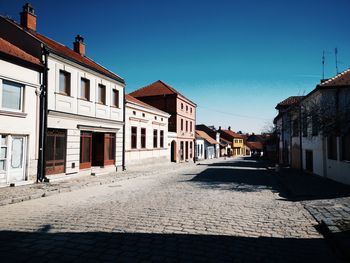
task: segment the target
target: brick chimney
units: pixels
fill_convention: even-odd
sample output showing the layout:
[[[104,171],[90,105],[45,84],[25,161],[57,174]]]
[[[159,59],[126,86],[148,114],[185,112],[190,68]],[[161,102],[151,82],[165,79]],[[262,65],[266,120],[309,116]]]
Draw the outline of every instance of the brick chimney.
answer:
[[[27,29],[31,30],[36,31],[36,16],[34,12],[34,9],[30,3],[26,3],[23,7],[23,10],[20,14],[20,22],[21,26]]]
[[[78,35],[75,38],[75,42],[73,43],[73,47],[74,51],[83,56],[85,56],[85,49],[84,38],[82,36]]]

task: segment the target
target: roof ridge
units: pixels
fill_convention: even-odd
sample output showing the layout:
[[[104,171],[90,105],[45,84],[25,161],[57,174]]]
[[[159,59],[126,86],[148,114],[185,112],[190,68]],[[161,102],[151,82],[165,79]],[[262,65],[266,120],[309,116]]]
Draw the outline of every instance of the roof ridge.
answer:
[[[337,74],[333,77],[320,84],[320,86],[322,86],[326,84],[328,84],[332,81],[340,77],[349,72],[350,72],[350,68],[349,68],[345,70],[340,73]]]

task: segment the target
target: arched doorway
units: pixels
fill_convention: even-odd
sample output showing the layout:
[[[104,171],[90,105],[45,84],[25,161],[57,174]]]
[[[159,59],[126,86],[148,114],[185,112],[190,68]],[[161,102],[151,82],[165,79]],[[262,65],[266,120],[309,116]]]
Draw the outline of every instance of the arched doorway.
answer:
[[[176,142],[174,139],[171,143],[171,162],[176,162]]]

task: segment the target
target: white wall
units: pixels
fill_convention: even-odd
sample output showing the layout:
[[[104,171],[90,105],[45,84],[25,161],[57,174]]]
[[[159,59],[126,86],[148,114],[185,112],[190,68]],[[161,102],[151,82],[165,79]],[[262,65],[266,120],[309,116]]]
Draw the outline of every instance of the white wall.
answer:
[[[130,165],[155,163],[164,162],[170,162],[170,148],[168,136],[168,120],[170,115],[164,112],[147,108],[133,103],[127,102],[126,105],[126,122],[125,131],[126,135],[125,138],[125,151],[126,166]],[[132,150],[131,146],[131,127],[137,127],[137,148]],[[146,128],[146,148],[141,149],[141,128]],[[158,132],[157,148],[153,148],[153,131],[155,128]],[[160,131],[164,131],[164,144],[162,148],[160,146]]]
[[[196,138],[196,152],[197,160],[200,160],[205,159],[205,146],[204,139],[198,138]],[[201,150],[202,149],[204,150]]]
[[[49,57],[48,63],[49,67],[48,88],[48,109],[63,112],[87,116],[95,118],[109,119],[117,121],[123,121],[123,102],[124,104],[123,91],[124,87],[118,82],[107,77],[80,67],[68,61],[60,60],[54,57]],[[71,75],[71,95],[69,96],[63,95],[59,93],[59,71],[61,70],[68,71]],[[90,101],[80,99],[81,92],[80,89],[80,82],[82,77],[90,80]],[[97,104],[97,92],[98,84],[102,84],[106,86],[106,105]],[[111,98],[112,89],[115,89],[119,91],[119,108],[112,107],[112,96]]]
[[[75,173],[79,173],[80,149],[80,135],[82,130],[116,133],[115,167],[119,167],[122,165],[123,135],[123,112],[124,98],[123,94],[124,86],[120,83],[98,73],[67,60],[50,54],[48,61],[49,70],[48,79],[48,108],[49,112],[48,121],[48,128],[67,129],[66,174]],[[63,95],[59,93],[59,70],[68,71],[71,75],[71,92],[70,96]],[[81,95],[81,90],[80,85],[82,77],[90,80],[90,101],[80,99]],[[106,86],[106,105],[97,104],[97,92],[98,84],[102,84]],[[119,108],[112,106],[112,89],[117,89],[119,92]],[[83,129],[79,126],[89,126],[90,128]],[[72,163],[76,165],[72,169]]]
[[[26,135],[28,139],[27,148],[27,165],[26,178],[33,180],[36,178],[38,153],[38,135],[37,130],[39,122],[38,113],[39,115],[39,97],[37,96],[35,91],[40,88],[40,73],[36,71],[1,60],[0,61],[0,86],[2,86],[2,80],[9,80],[24,85],[24,91],[23,95],[24,99],[23,112],[19,114],[11,114],[12,112],[6,109],[0,109],[0,134],[9,134]],[[1,177],[0,182],[1,184]]]

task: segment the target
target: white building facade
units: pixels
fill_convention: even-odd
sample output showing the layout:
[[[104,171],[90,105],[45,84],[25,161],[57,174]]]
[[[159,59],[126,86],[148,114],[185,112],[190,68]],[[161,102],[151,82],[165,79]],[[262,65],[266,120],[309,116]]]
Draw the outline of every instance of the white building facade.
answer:
[[[12,44],[1,38],[0,39],[0,186],[5,186],[11,184],[17,185],[27,181],[31,181],[36,180],[38,155],[38,142],[39,106],[40,101],[39,94],[41,79],[43,68],[40,61]]]
[[[126,121],[125,126],[125,153],[126,167],[135,165],[156,164],[163,162],[170,162],[171,154],[168,137],[168,121],[170,114],[166,113],[143,102],[138,100],[130,95],[126,95],[125,106]]]

